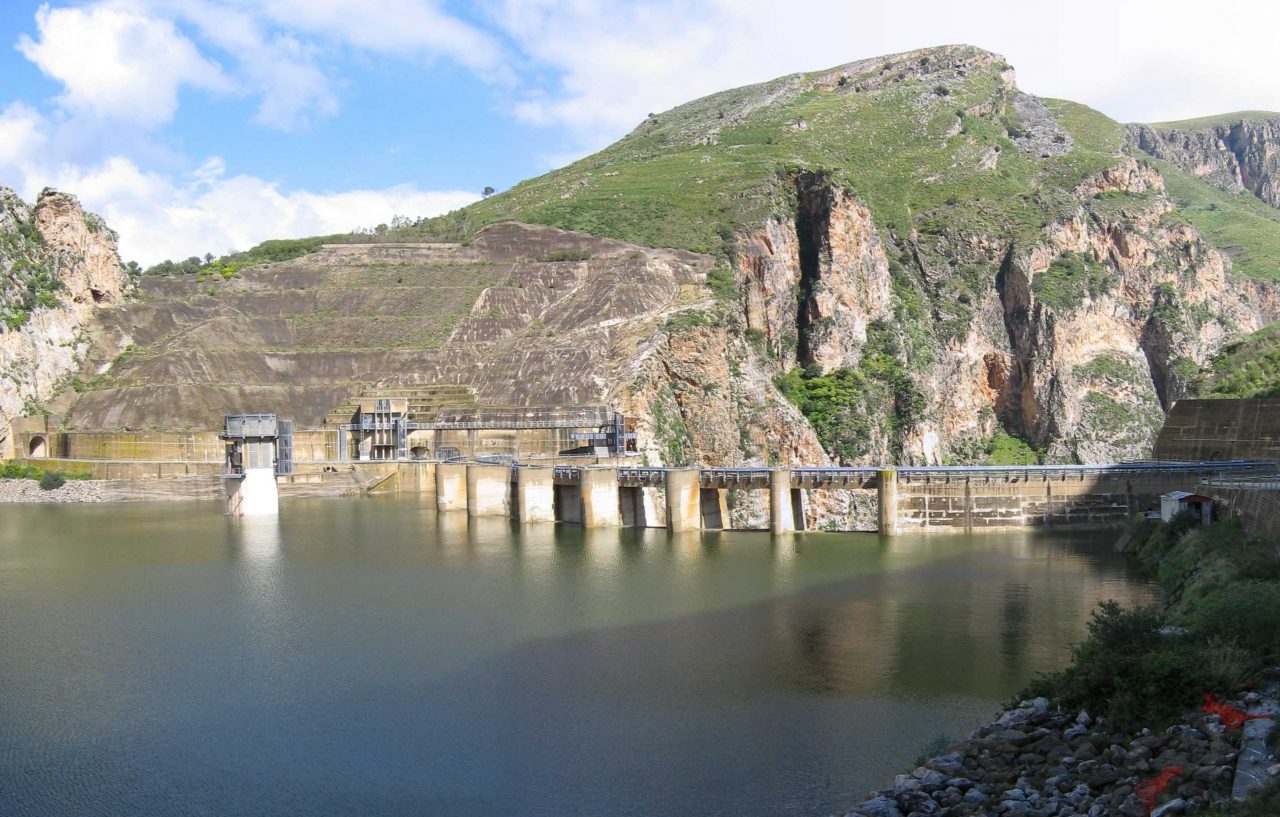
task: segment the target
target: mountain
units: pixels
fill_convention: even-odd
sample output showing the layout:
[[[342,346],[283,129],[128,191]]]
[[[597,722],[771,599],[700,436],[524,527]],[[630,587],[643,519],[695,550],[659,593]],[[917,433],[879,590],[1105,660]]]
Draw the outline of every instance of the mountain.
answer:
[[[12,418],[44,410],[46,404],[68,389],[89,349],[86,333],[98,311],[123,303],[133,283],[129,272],[121,265],[116,249],[116,236],[97,215],[84,211],[73,197],[50,190],[43,191],[33,207],[25,203],[10,189],[0,186],[0,385],[0,452],[4,451]]]
[[[274,261],[242,269],[226,258],[195,275],[143,278],[139,299],[97,311],[66,422],[73,427],[209,427],[225,409],[276,410],[306,425],[369,384],[438,383],[470,386],[481,401],[517,404],[613,402],[639,419],[642,446],[650,462],[971,462],[1010,457],[1092,462],[1147,456],[1167,405],[1203,381],[1202,367],[1276,317],[1280,254],[1280,212],[1270,202],[1277,137],[1269,115],[1250,115],[1237,140],[1231,118],[1127,127],[1075,102],[1037,98],[1017,90],[1013,69],[998,55],[968,46],[946,46],[867,60],[727,91],[650,116],[624,139],[592,156],[448,215],[391,231],[377,243],[319,248],[304,242],[270,247]]]

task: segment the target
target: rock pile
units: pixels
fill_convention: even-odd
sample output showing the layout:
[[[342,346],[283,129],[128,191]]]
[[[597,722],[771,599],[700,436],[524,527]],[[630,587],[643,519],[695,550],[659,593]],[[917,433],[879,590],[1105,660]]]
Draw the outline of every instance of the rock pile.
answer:
[[[38,481],[27,479],[1,479],[0,484],[0,503],[13,502],[79,503],[90,502],[101,502],[105,499],[102,482],[89,480],[69,480],[61,487],[49,490],[40,489]]]
[[[845,817],[961,817],[971,815],[1010,815],[1014,817],[1111,817],[1169,817],[1229,796],[1234,774],[1238,736],[1228,732],[1216,715],[1196,715],[1157,734],[1145,729],[1134,737],[1110,731],[1087,713],[1055,712],[1046,699],[1039,697],[1003,714],[1000,718],[908,774],[898,776],[893,787],[876,792]]]

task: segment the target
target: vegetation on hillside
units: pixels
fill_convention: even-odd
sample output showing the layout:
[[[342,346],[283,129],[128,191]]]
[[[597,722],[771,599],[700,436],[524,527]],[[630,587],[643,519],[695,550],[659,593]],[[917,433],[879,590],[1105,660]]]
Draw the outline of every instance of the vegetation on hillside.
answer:
[[[1280,282],[1280,210],[1269,206],[1251,193],[1232,194],[1216,188],[1165,162],[1152,160],[1165,180],[1167,192],[1179,209],[1170,218],[1185,218],[1214,246],[1231,256],[1233,269],[1251,279],[1266,282]]]
[[[850,465],[871,452],[871,442],[887,433],[893,443],[900,444],[902,434],[914,421],[926,404],[926,398],[911,378],[903,362],[903,354],[898,335],[887,324],[874,324],[868,328],[868,341],[858,368],[842,367],[825,374],[816,366],[796,367],[775,377],[775,386],[802,411],[813,426],[823,447],[840,462]],[[890,407],[887,417],[887,428],[878,428],[884,405]]]
[[[1087,299],[1097,298],[1112,289],[1116,280],[1108,269],[1084,254],[1068,252],[1054,259],[1046,270],[1035,277],[1032,283],[1032,289],[1037,299],[1060,312],[1066,312],[1082,304]]]
[[[960,78],[943,74],[904,79],[863,94],[852,89],[859,77],[831,90],[807,89],[815,75],[725,91],[652,116],[621,141],[585,159],[450,214],[393,232],[402,237],[463,240],[487,223],[511,218],[611,236],[648,246],[667,246],[712,253],[722,251],[723,238],[772,214],[779,203],[777,188],[800,170],[829,169],[833,181],[863,198],[881,227],[904,234],[916,226],[963,226],[1013,238],[1034,236],[1047,223],[1075,208],[1068,191],[1088,176],[1114,164],[1123,132],[1120,125],[1082,106],[1054,101],[1053,109],[1076,142],[1076,149],[1046,159],[1020,150],[1014,140],[1022,134],[995,66]],[[993,150],[998,158],[994,169],[983,169],[983,158]]]
[[[1226,520],[1209,527],[1197,527],[1187,513],[1166,524],[1149,520],[1136,520],[1131,530],[1134,555],[1143,569],[1158,583],[1162,597],[1160,606],[1127,609],[1108,601],[1095,612],[1085,639],[1075,647],[1072,664],[1060,672],[1037,679],[1021,697],[1048,696],[1068,706],[1104,715],[1110,724],[1121,729],[1159,728],[1198,706],[1204,693],[1233,694],[1265,668],[1280,662],[1280,561],[1276,558],[1275,543],[1250,536],[1238,520]]]
[[[1280,113],[1276,112],[1256,110],[1247,110],[1182,120],[1151,123],[1151,127],[1166,130],[1188,130],[1230,125],[1242,122],[1253,122],[1276,119],[1280,119]]]
[[[1272,323],[1245,339],[1225,346],[1211,364],[1211,375],[1199,394],[1205,397],[1239,398],[1262,397],[1280,397],[1280,323]]]
[[[18,329],[30,319],[32,311],[38,307],[52,308],[58,305],[58,293],[63,287],[51,263],[44,239],[33,220],[17,221],[16,229],[0,233],[0,320],[10,330]],[[0,201],[0,207],[6,207],[8,202]]]

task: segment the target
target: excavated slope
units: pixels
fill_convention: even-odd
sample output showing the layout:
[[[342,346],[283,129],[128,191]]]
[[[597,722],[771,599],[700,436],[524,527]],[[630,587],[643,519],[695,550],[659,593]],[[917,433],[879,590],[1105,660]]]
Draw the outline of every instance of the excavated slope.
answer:
[[[296,260],[252,269],[231,279],[158,278],[145,280],[141,300],[102,313],[98,337],[99,348],[126,350],[106,364],[106,371],[74,404],[66,419],[70,428],[216,428],[224,411],[275,411],[304,426],[318,426],[326,413],[366,385],[432,383],[470,385],[483,402],[516,405],[595,403],[605,399],[619,366],[630,362],[629,336],[679,306],[681,289],[701,283],[711,260],[688,252],[642,249],[621,242],[509,222],[483,231],[469,246],[392,244],[330,247]]]

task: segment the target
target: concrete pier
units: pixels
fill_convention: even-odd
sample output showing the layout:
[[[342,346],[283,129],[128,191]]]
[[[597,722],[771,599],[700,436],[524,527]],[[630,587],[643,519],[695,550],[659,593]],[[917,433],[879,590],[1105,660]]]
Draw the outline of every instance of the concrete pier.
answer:
[[[701,505],[700,470],[696,468],[666,470],[664,477],[668,531],[675,532],[700,529],[702,525]]]
[[[796,528],[791,485],[791,472],[789,468],[772,468],[769,475],[771,531],[775,534],[786,534],[795,532]]]
[[[466,494],[467,508],[469,516],[500,516],[509,517],[511,513],[510,490],[511,468],[505,465],[473,463],[467,465],[466,478]]]
[[[555,490],[552,468],[521,465],[515,469],[516,483],[516,493],[515,510],[516,516],[522,523],[545,522],[555,522],[554,498]]]
[[[585,528],[617,527],[621,525],[621,513],[617,469],[613,467],[591,467],[582,469],[581,486],[582,523]]]
[[[467,511],[468,499],[467,486],[468,482],[467,471],[468,467],[466,463],[439,463],[436,468],[436,485],[437,507],[438,511]]]
[[[878,527],[881,534],[889,536],[898,535],[897,485],[897,473],[895,468],[885,468],[877,470],[878,516]]]

